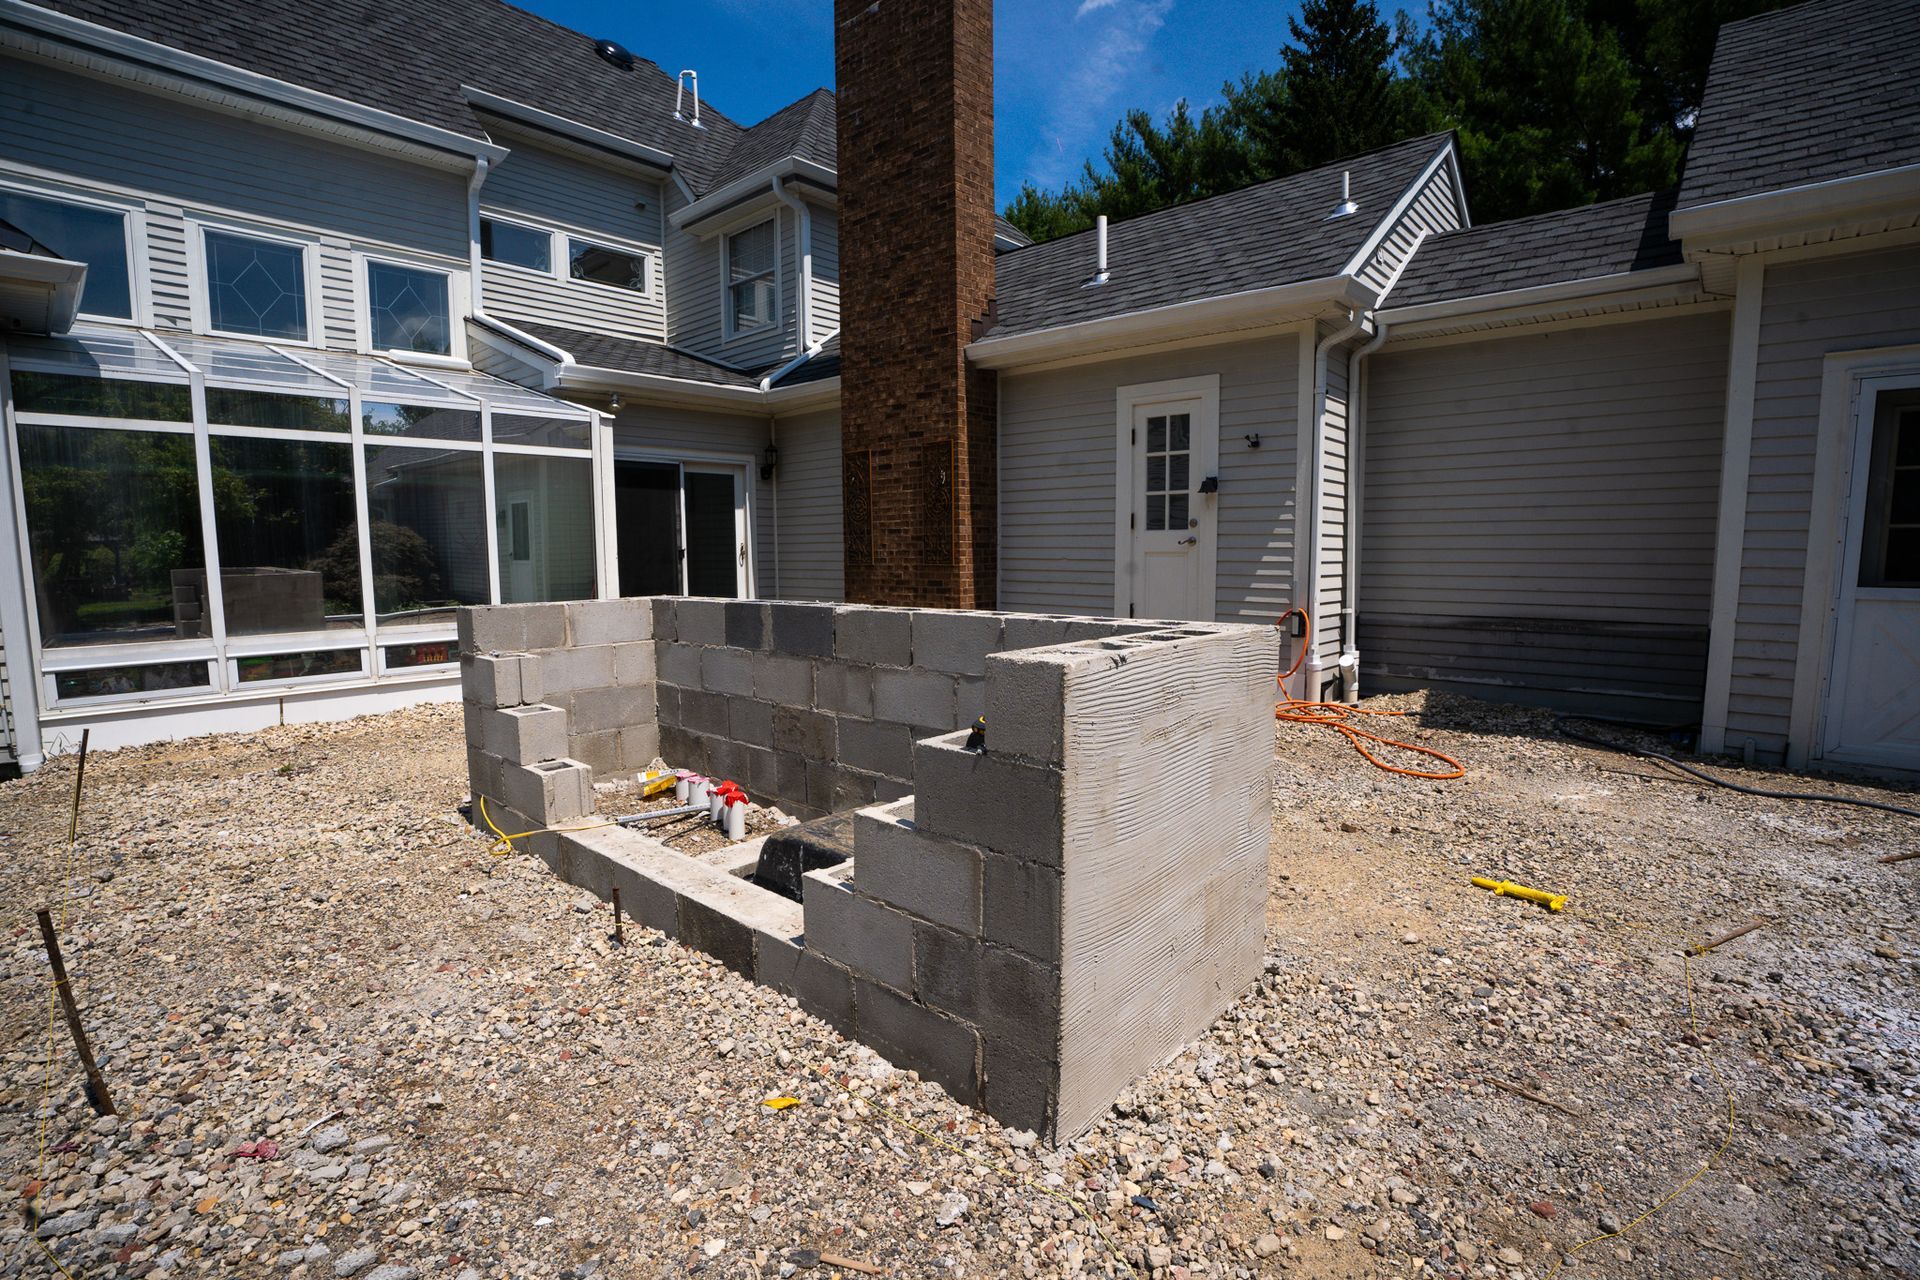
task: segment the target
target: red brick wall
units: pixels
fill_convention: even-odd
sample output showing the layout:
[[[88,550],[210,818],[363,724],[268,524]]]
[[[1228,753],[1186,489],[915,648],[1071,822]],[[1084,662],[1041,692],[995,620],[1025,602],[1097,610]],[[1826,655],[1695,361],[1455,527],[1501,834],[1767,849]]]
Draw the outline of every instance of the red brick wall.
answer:
[[[996,578],[995,380],[991,371],[968,370],[962,350],[990,309],[994,289],[992,0],[881,0],[835,0],[841,286],[847,305],[842,318],[842,432],[846,539],[845,590],[849,601],[927,606],[992,608]]]

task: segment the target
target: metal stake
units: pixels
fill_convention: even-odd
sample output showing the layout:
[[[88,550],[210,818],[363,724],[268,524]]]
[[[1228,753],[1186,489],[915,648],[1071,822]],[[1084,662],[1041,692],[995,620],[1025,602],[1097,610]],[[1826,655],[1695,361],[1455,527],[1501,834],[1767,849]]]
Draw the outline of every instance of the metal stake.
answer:
[[[613,885],[611,891],[614,931],[612,940],[615,946],[624,946],[620,891],[618,885]]]

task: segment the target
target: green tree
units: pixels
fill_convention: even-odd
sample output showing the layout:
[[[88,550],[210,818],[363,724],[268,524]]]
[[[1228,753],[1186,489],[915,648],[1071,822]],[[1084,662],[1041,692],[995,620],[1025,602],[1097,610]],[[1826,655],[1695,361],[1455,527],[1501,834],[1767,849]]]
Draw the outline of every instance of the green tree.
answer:
[[[1407,135],[1411,121],[1407,87],[1395,77],[1394,63],[1399,43],[1371,0],[1305,0],[1298,17],[1287,20],[1292,43],[1282,49],[1282,71],[1250,75],[1226,90],[1230,112],[1239,128],[1252,169],[1261,178],[1286,176],[1389,145]]]

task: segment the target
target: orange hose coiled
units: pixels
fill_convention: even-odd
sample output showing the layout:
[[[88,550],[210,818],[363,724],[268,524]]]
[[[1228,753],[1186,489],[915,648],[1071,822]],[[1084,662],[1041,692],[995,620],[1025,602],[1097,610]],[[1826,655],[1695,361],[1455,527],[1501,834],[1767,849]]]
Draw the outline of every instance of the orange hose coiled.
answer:
[[[1286,697],[1275,706],[1276,720],[1324,726],[1342,734],[1364,758],[1383,771],[1430,780],[1454,780],[1464,776],[1466,770],[1457,760],[1438,750],[1388,738],[1348,722],[1360,716],[1393,717],[1405,716],[1405,712],[1372,710],[1345,705]],[[1388,763],[1368,750],[1367,742],[1435,759],[1450,767],[1451,772],[1438,772],[1408,768]],[[1291,667],[1278,678],[1284,694],[1284,682],[1300,669],[1312,639],[1312,620],[1305,608],[1293,607],[1276,619],[1276,627],[1281,626],[1288,617],[1296,613],[1303,617],[1305,634],[1300,653]]]

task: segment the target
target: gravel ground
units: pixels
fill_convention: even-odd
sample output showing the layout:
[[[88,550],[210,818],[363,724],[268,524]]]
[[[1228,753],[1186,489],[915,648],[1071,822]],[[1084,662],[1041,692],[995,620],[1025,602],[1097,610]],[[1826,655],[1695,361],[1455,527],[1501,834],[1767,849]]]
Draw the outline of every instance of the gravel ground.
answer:
[[[1453,699],[1403,697],[1368,704],[1419,713],[1400,726],[1470,765],[1463,781],[1427,783],[1375,772],[1329,731],[1281,725],[1267,974],[1202,1041],[1131,1090],[1087,1137],[1058,1151],[1005,1131],[706,959],[637,928],[611,949],[607,914],[522,854],[496,858],[455,813],[465,793],[458,708],[449,707],[95,755],[62,935],[78,996],[124,1118],[95,1120],[61,1030],[47,1095],[48,980],[30,910],[61,895],[71,759],[0,788],[0,894],[9,931],[0,947],[0,1140],[8,1194],[31,1209],[0,1224],[0,1276],[56,1274],[42,1243],[76,1276],[482,1277],[850,1275],[820,1255],[849,1257],[893,1276],[1124,1274],[1179,1276],[1547,1276],[1560,1252],[1607,1228],[1629,1231],[1581,1251],[1565,1276],[1779,1277],[1920,1275],[1919,862],[1881,866],[1875,855],[1920,844],[1920,823],[1857,809],[1751,799],[1667,776],[1657,765],[1554,740],[1547,716]],[[1561,916],[1469,887],[1471,872],[1509,877],[1572,895]],[[1773,923],[1692,963],[1693,1021],[1679,945],[1761,916]],[[1701,1166],[1727,1137],[1732,1138],[1711,1169],[1645,1223],[1633,1221]],[[1792,779],[1791,786],[1902,798],[1864,785]],[[941,1140],[935,1147],[880,1113],[881,1107]]]

